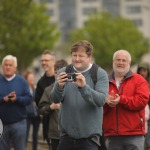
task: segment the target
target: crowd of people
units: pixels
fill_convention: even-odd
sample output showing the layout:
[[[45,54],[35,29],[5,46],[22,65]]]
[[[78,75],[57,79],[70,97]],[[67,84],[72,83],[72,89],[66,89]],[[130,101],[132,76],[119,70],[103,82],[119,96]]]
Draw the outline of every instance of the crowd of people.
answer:
[[[42,54],[41,59],[41,63],[44,73],[42,77],[35,84],[35,78],[33,70],[28,70],[22,75],[17,74],[17,58],[12,55],[5,56],[2,61],[2,69],[3,73],[0,77],[0,118],[3,124],[3,134],[0,139],[0,150],[9,150],[13,147],[16,150],[26,150],[29,134],[31,124],[33,128],[32,139],[32,150],[38,150],[38,133],[40,124],[42,121],[43,133],[43,139],[46,140],[49,150],[145,150],[150,150],[150,126],[149,93],[149,69],[147,65],[143,64],[139,64],[136,72],[131,71],[131,54],[126,50],[117,50],[112,57],[112,71],[109,75],[104,69],[94,63],[93,62],[93,47],[91,43],[85,40],[81,40],[71,46],[71,64],[68,65],[67,61],[63,59],[57,60],[55,55],[48,50],[45,50]]]

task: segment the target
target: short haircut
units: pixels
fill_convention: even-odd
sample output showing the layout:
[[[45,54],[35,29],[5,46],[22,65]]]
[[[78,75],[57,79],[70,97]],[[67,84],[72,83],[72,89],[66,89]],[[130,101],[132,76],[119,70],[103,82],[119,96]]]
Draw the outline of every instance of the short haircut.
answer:
[[[68,65],[67,61],[63,59],[59,59],[61,60],[57,60],[54,66],[54,70],[58,70]]]
[[[44,50],[45,51],[41,54],[44,55],[51,55],[54,60],[56,59],[55,54],[48,49]]]
[[[73,52],[77,52],[79,48],[84,48],[86,50],[86,54],[89,56],[92,56],[93,54],[93,47],[91,43],[85,40],[80,40],[82,41],[79,41],[72,46],[71,49],[71,55]]]
[[[8,60],[9,60],[13,61],[14,65],[14,67],[17,67],[17,58],[15,56],[11,55],[7,55],[3,58],[2,62],[2,66],[3,66],[5,61]]]
[[[131,61],[131,57],[130,53],[126,50],[124,50],[120,49],[122,50],[117,50],[113,55],[113,61],[115,59],[116,55],[120,52],[125,52],[128,56],[129,61]]]

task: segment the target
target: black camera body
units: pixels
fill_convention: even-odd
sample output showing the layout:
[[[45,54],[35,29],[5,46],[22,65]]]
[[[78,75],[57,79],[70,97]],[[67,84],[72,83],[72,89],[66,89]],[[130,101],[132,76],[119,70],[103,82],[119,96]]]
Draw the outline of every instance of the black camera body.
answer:
[[[78,79],[76,79],[76,74],[74,73],[67,73],[67,79],[68,77],[67,82],[74,82]]]
[[[13,98],[15,96],[8,96],[9,99]]]

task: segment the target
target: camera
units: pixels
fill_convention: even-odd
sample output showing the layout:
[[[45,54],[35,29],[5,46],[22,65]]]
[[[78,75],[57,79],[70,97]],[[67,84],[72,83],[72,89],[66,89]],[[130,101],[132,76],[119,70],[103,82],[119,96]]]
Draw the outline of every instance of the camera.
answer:
[[[68,77],[67,82],[74,82],[78,79],[76,79],[76,74],[74,73],[67,73],[67,79]]]
[[[8,102],[12,102],[11,98],[15,97],[13,96],[8,96]]]
[[[9,99],[13,98],[15,96],[8,96]]]

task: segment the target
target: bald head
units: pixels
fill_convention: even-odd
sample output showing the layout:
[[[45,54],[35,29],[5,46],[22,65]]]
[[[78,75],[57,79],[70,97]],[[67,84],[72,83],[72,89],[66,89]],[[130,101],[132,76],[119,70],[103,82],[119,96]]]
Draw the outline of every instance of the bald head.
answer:
[[[124,77],[126,75],[130,68],[131,61],[131,57],[130,53],[126,50],[119,50],[115,52],[113,56],[113,69],[116,76],[119,75],[117,76]]]
[[[114,53],[113,57],[113,61],[118,54],[126,55],[127,56],[129,61],[131,62],[131,57],[130,53],[126,50],[118,50]]]

